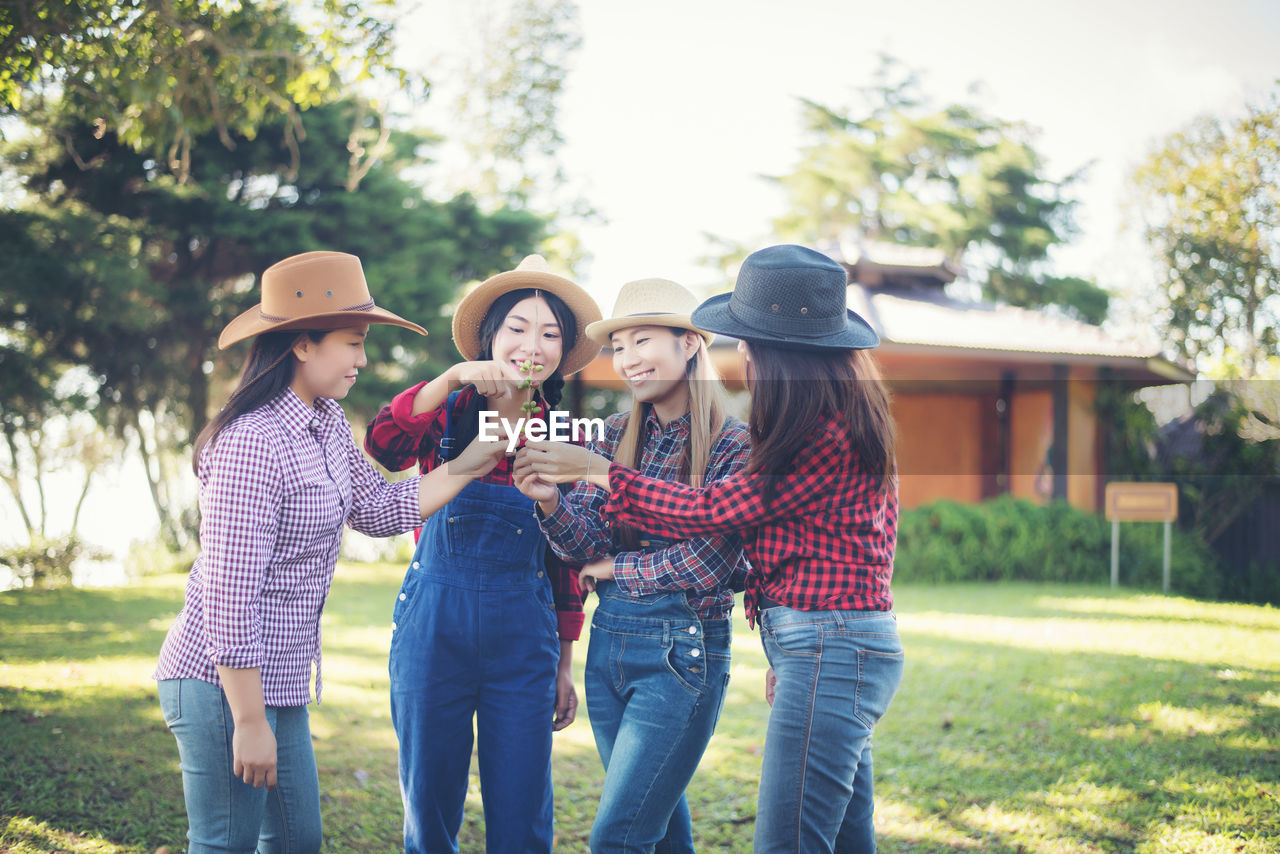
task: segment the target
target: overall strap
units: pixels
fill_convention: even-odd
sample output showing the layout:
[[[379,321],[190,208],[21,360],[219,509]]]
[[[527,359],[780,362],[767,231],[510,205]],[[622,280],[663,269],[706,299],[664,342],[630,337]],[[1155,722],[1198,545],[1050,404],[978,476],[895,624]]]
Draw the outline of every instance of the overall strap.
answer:
[[[451,458],[455,440],[452,429],[452,412],[463,389],[459,389],[449,394],[444,405],[445,411],[445,426],[444,433],[438,445],[437,452],[440,463],[444,463]]]

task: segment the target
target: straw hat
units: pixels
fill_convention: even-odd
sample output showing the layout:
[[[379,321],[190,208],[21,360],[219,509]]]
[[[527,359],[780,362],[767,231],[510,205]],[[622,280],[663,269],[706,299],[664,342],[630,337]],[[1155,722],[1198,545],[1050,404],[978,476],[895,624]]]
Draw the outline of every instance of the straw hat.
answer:
[[[346,252],[312,251],[289,257],[271,266],[261,276],[261,302],[232,320],[221,332],[218,343],[220,349],[262,333],[279,330],[330,329],[363,323],[398,325],[426,335],[425,329],[375,305],[368,288],[359,258]]]
[[[691,315],[699,327],[744,340],[766,342],[790,349],[815,350],[870,349],[879,345],[879,337],[867,321],[847,307],[847,275],[843,266],[819,252],[796,245],[778,245],[759,250],[748,256],[742,264],[732,292],[715,296],[703,302]]]
[[[525,257],[515,270],[499,273],[486,280],[465,296],[454,313],[452,324],[453,339],[458,350],[467,361],[478,359],[481,349],[479,330],[485,313],[496,299],[506,293],[525,288],[539,289],[558,296],[575,316],[578,325],[577,338],[563,354],[559,369],[565,378],[578,372],[593,360],[601,347],[586,336],[585,327],[601,319],[601,311],[589,294],[574,282],[551,272],[548,264],[542,256],[536,254]]]
[[[662,326],[686,329],[700,334],[709,346],[715,334],[697,328],[689,317],[698,304],[697,297],[675,281],[658,278],[647,278],[626,283],[621,289],[615,302],[612,316],[589,325],[586,330],[587,335],[602,346],[608,345],[612,334],[620,329],[641,326]]]

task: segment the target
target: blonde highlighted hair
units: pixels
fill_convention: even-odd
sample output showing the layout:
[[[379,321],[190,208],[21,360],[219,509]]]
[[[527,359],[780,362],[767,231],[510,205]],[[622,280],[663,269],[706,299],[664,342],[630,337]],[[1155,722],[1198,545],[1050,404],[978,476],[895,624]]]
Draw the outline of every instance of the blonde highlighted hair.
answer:
[[[695,332],[698,339],[698,350],[685,362],[685,380],[688,391],[690,422],[690,435],[682,454],[677,477],[677,481],[696,487],[703,486],[713,450],[727,419],[727,407],[721,378],[714,366],[705,340]],[[644,427],[652,405],[633,398],[633,405],[615,451],[614,461],[636,469],[640,468],[644,445]],[[638,550],[641,534],[635,528],[616,526],[614,535],[624,550]],[[677,327],[666,327],[678,336],[693,331]]]

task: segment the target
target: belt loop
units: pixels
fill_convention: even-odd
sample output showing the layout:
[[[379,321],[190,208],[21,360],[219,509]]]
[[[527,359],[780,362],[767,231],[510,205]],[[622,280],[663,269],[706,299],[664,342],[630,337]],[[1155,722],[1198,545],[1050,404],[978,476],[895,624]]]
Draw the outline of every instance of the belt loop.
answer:
[[[671,643],[672,639],[671,621],[665,620],[663,622],[663,635],[662,642],[664,647]]]

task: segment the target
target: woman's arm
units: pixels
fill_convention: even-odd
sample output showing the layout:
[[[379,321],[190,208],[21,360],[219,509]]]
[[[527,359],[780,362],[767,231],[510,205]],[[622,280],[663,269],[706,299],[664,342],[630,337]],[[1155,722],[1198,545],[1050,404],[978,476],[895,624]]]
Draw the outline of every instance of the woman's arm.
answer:
[[[231,709],[234,727],[232,742],[233,754],[233,774],[244,782],[258,788],[274,789],[277,782],[277,746],[275,737],[266,717],[260,667],[237,669],[218,665],[217,672]]]
[[[202,603],[210,653],[231,708],[235,729],[233,737],[233,773],[249,785],[272,788],[276,785],[276,742],[266,718],[261,666],[265,659],[265,647],[261,633],[261,591],[276,539],[282,479],[278,464],[279,454],[265,436],[240,424],[226,428],[202,461],[201,508],[201,541],[204,584]]]
[[[559,731],[570,725],[576,718],[578,699],[572,673],[572,659],[573,641],[562,639],[560,656],[557,673],[555,717],[553,721],[553,731]]]
[[[743,544],[740,535],[729,534],[706,537],[694,537],[678,541],[663,549],[621,552],[614,556],[611,570],[615,581],[624,592],[636,595],[667,591],[708,591],[740,585],[748,565],[743,555]],[[715,444],[707,471],[707,483],[721,481],[743,470],[749,458],[749,442],[745,427],[736,422],[726,426]]]

